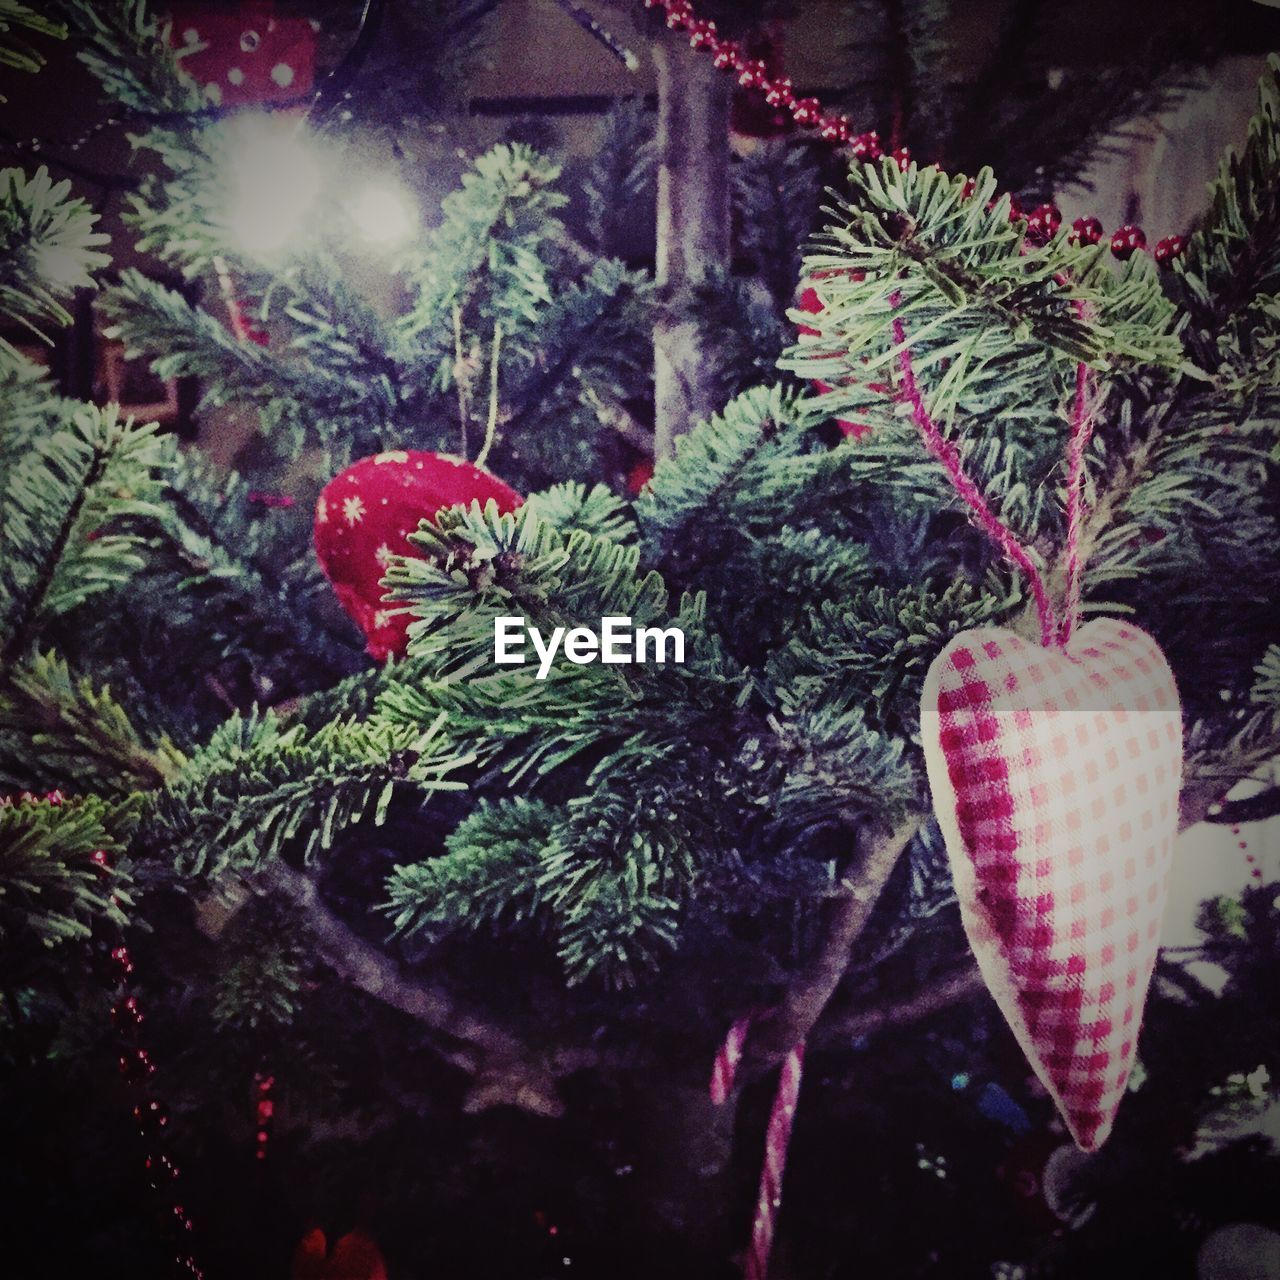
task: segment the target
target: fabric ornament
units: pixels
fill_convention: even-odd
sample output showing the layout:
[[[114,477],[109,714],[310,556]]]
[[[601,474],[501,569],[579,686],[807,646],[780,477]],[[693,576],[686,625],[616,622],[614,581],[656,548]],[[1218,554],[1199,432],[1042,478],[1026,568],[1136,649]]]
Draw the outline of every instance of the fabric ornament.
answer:
[[[308,93],[313,88],[319,24],[311,20],[277,15],[271,3],[255,0],[229,11],[204,4],[175,4],[170,11],[170,42],[179,54],[181,67],[201,86],[208,101],[215,106],[247,106],[290,101]]]
[[[369,654],[379,661],[405,653],[410,616],[405,611],[386,605],[381,581],[394,555],[419,555],[407,537],[444,508],[493,500],[502,514],[515,510],[524,499],[495,476],[465,461],[432,452],[395,450],[362,459],[334,477],[322,490],[315,508],[314,539],[319,562],[344,608],[364,633]]]
[[[999,627],[976,628],[952,639],[928,671],[922,702],[921,733],[933,803],[949,855],[964,927],[988,987],[1080,1149],[1093,1151],[1108,1137],[1134,1062],[1142,1011],[1155,962],[1177,828],[1182,755],[1181,711],[1172,673],[1156,642],[1132,624],[1101,618],[1082,627],[1062,647],[1043,647]]]
[[[322,1228],[316,1227],[308,1231],[295,1246],[291,1267],[291,1280],[388,1280],[384,1256],[376,1241],[365,1232],[357,1228],[339,1237],[330,1250],[328,1238]]]

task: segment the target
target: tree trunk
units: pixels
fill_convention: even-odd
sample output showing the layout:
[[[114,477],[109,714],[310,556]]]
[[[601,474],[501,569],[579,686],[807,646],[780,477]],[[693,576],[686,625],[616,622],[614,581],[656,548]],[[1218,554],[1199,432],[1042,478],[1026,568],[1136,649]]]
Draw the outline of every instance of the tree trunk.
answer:
[[[663,31],[653,43],[658,82],[657,282],[660,305],[655,331],[655,455],[659,459],[672,455],[676,439],[718,409],[715,347],[696,301],[698,291],[719,286],[729,275],[731,253],[729,147],[730,78],[714,68],[711,59],[690,49],[686,37]]]

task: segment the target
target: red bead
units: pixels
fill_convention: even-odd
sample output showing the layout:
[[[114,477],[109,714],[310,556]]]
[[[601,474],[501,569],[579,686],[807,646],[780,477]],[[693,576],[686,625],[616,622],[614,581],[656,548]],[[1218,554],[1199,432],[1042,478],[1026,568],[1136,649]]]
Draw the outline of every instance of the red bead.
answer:
[[[679,30],[695,20],[691,5],[684,0],[673,0],[665,6],[667,11],[666,24],[671,30]]]
[[[122,1029],[135,1029],[142,1024],[144,1019],[135,996],[129,996],[115,1005],[111,1010],[112,1021]]]
[[[902,172],[906,172],[909,168],[911,164],[911,153],[908,147],[903,146],[892,152],[892,158]]]
[[[717,28],[713,20],[696,20],[688,25],[689,41],[692,48],[697,49],[707,48],[714,42]]]
[[[976,190],[976,179],[970,177],[966,179],[963,185],[961,193],[961,198],[966,200],[972,197]]]
[[[1069,239],[1072,243],[1089,246],[1096,245],[1101,241],[1103,234],[1103,228],[1101,223],[1096,217],[1083,217],[1075,220],[1072,225],[1072,230],[1069,234]]]
[[[92,852],[90,856],[90,861],[96,866],[104,870],[110,868],[110,856],[106,850],[99,849]]]
[[[714,49],[713,63],[717,69],[726,70],[738,70],[744,65],[742,48],[738,42],[730,40],[724,40],[715,42]]]
[[[838,116],[828,116],[821,122],[820,135],[826,141],[839,144],[847,143],[852,136],[850,124],[846,118]]]
[[[856,158],[866,161],[878,160],[883,153],[879,136],[876,131],[868,131],[858,135],[852,140],[851,151]]]
[[[1146,247],[1146,237],[1141,228],[1133,225],[1126,225],[1116,230],[1111,239],[1111,252],[1118,259],[1122,261],[1127,260],[1135,252]]]
[[[154,1073],[155,1068],[146,1049],[140,1047],[123,1052],[119,1058],[119,1069],[122,1076],[131,1084],[140,1083]]]
[[[1042,245],[1048,243],[1057,233],[1061,226],[1062,218],[1060,210],[1054,204],[1046,203],[1036,208],[1027,219],[1027,236],[1034,243]]]
[[[168,1155],[162,1154],[158,1156],[148,1155],[145,1160],[145,1168],[150,1178],[150,1183],[153,1188],[158,1188],[162,1181],[174,1182],[179,1178],[179,1170]]]
[[[765,92],[765,100],[768,105],[777,108],[789,109],[795,100],[792,81],[786,76],[773,79]]]
[[[792,114],[797,124],[806,127],[816,126],[823,118],[821,105],[817,98],[809,97],[797,100],[792,105]]]
[[[137,1105],[133,1109],[133,1115],[141,1130],[145,1134],[155,1134],[167,1127],[169,1120],[169,1111],[163,1102],[153,1098]]]
[[[743,63],[738,75],[738,81],[741,86],[748,89],[762,89],[768,81],[768,70],[765,62],[760,59],[750,59]]]
[[[1154,257],[1157,263],[1163,266],[1167,265],[1174,260],[1183,256],[1187,248],[1187,239],[1179,234],[1161,239],[1154,250]]]

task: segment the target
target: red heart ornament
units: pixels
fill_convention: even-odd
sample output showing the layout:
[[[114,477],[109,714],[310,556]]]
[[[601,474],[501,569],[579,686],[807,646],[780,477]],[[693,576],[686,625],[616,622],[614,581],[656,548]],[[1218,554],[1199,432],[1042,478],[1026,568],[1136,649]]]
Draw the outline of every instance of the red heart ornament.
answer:
[[[358,1228],[338,1238],[330,1252],[326,1235],[322,1228],[316,1227],[305,1234],[296,1246],[291,1267],[291,1280],[387,1280],[386,1262],[376,1242]]]
[[[492,474],[464,461],[427,451],[391,450],[360,460],[333,478],[322,490],[315,508],[314,539],[319,562],[344,608],[366,635],[368,653],[379,661],[405,652],[410,615],[402,609],[385,604],[381,582],[393,555],[418,555],[407,536],[445,507],[494,500],[500,513],[512,512],[524,499]]]
[[[930,667],[922,700],[922,739],[934,808],[948,851],[964,927],[987,985],[1034,1070],[1050,1093],[1077,1144],[1086,1151],[1100,1147],[1110,1131],[1135,1058],[1141,1015],[1155,962],[1177,827],[1182,755],[1181,711],[1172,672],[1155,641],[1131,624],[1104,618],[1080,628],[1064,650],[1045,649],[1001,628],[980,628],[955,636]]]

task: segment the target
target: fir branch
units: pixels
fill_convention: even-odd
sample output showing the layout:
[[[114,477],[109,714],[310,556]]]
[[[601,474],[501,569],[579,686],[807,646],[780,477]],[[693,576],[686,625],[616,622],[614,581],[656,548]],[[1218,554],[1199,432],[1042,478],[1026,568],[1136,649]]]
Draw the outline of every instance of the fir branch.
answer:
[[[11,667],[29,648],[46,622],[127,579],[142,563],[137,551],[142,539],[138,534],[111,528],[125,517],[152,517],[159,512],[153,500],[170,455],[154,424],[140,426],[119,420],[117,407],[84,406],[54,435],[41,443],[7,475],[0,497],[0,533],[5,551],[0,576],[0,633],[4,638],[2,666]]]

